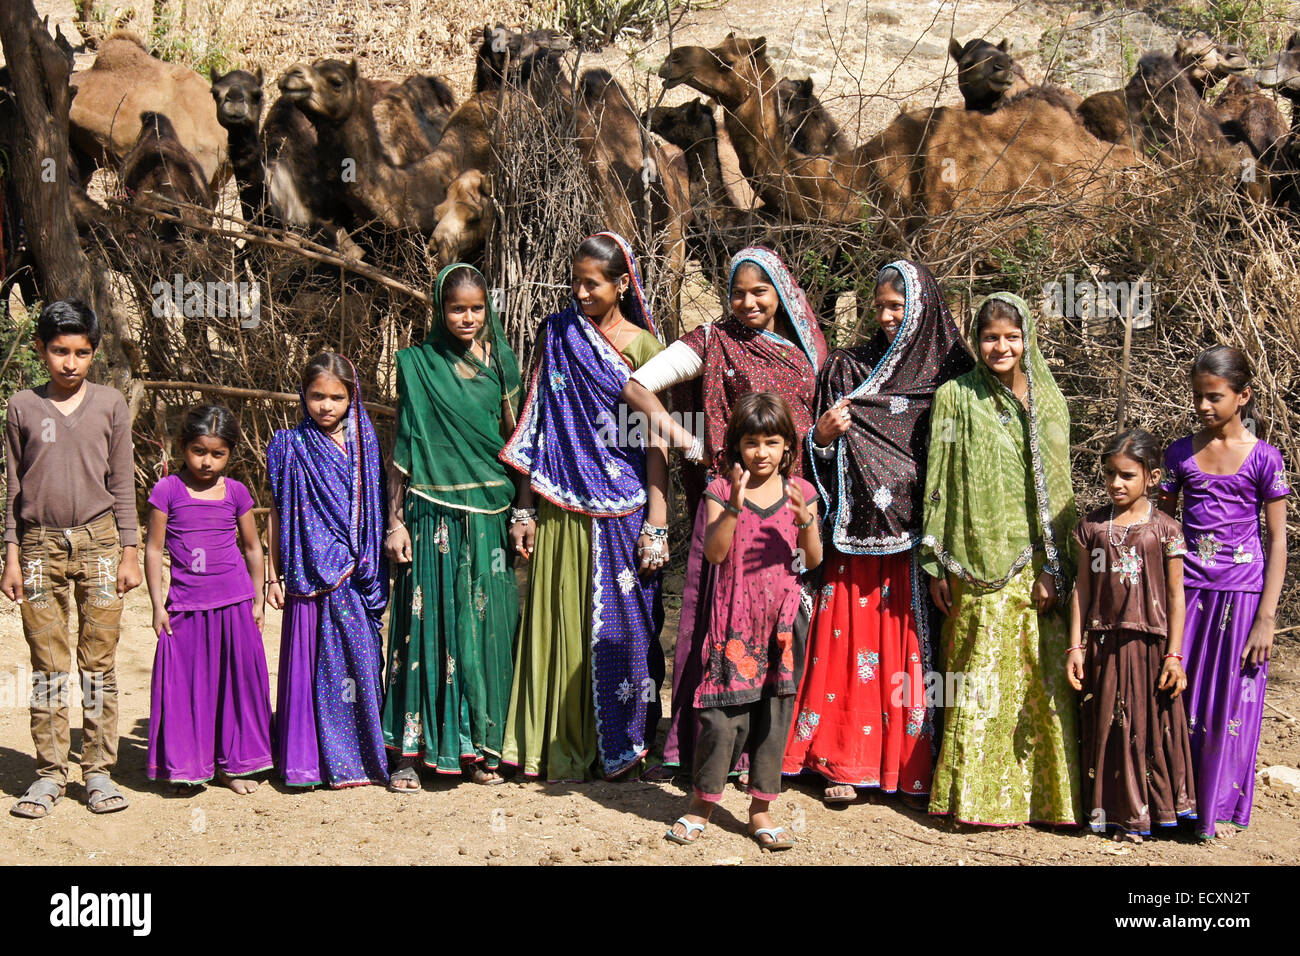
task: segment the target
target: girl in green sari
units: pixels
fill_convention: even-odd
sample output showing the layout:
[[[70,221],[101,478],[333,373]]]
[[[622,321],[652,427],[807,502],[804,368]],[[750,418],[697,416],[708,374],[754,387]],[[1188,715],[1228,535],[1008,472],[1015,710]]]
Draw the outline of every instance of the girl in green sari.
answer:
[[[972,325],[972,343],[980,365],[938,388],[932,412],[921,559],[936,604],[947,616],[944,628],[946,713],[943,738],[931,790],[930,813],[951,815],[962,823],[1003,826],[1027,823],[1078,824],[1081,816],[1077,703],[1062,666],[1068,651],[1068,593],[1075,575],[1071,533],[1077,519],[1070,479],[1068,410],[1037,345],[1035,321],[1026,304],[1014,294],[996,293],[983,302]]]
[[[485,278],[470,265],[455,264],[442,269],[434,284],[434,329],[423,343],[397,352],[398,418],[390,478],[390,505],[386,551],[397,570],[391,597],[387,692],[382,717],[384,741],[395,762],[389,788],[401,793],[420,789],[417,760],[441,773],[462,773],[478,784],[503,782],[497,773],[512,677],[512,651],[519,616],[518,595],[508,550],[507,513],[514,495],[514,482],[497,456],[514,426],[521,374],[487,293]]]

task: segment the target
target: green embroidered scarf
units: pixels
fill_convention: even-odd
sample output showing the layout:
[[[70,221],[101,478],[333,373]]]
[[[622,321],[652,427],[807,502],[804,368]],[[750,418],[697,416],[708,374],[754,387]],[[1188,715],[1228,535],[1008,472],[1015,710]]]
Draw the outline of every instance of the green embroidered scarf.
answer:
[[[489,294],[486,319],[477,339],[491,345],[487,365],[460,344],[446,327],[442,287],[451,270],[467,266],[461,262],[445,267],[436,278],[434,291],[433,328],[424,343],[397,351],[397,383],[399,406],[393,463],[408,477],[408,492],[452,508],[483,513],[501,513],[510,506],[515,488],[506,466],[496,458],[504,443],[501,433],[503,401],[517,411],[521,370],[508,344]]]
[[[931,576],[939,576],[945,569],[976,587],[1000,589],[1041,551],[1058,587],[1058,600],[1063,600],[1075,576],[1072,533],[1077,517],[1070,475],[1068,408],[1038,347],[1036,321],[1025,302],[1011,293],[996,293],[988,298],[1007,301],[1020,314],[1025,344],[1021,365],[1028,381],[1027,410],[984,363],[939,388],[933,404],[923,523],[922,565]],[[973,354],[980,355],[972,321],[970,335]]]

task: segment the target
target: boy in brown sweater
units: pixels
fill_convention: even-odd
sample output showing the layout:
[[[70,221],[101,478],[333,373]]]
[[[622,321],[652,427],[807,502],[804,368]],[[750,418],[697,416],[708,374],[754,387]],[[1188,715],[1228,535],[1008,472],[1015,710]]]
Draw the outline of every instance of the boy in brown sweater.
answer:
[[[118,745],[115,657],[124,594],[142,582],[137,556],[138,524],[135,510],[133,453],[128,409],[120,391],[85,381],[100,337],[100,323],[92,309],[73,299],[47,304],[37,321],[36,346],[50,374],[50,383],[16,393],[9,401],[5,431],[7,490],[4,569],[0,589],[20,606],[32,664],[31,728],[36,751],[38,779],[10,810],[14,815],[35,818],[46,816],[65,792],[69,765],[69,676],[72,653],[68,630],[68,591],[74,594],[80,617],[76,653],[83,694],[82,773],[90,811],[104,813],[125,809],[129,802],[110,780]]]

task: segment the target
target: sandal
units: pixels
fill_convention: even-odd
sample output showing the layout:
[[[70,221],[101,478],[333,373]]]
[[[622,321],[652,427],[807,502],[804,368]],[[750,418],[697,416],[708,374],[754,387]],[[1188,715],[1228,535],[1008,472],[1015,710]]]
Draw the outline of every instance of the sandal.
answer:
[[[836,784],[825,787],[823,794],[823,803],[827,805],[849,804],[857,801],[857,791],[850,785]],[[831,790],[838,790],[847,791],[847,793],[842,792],[835,795],[831,795]]]
[[[657,783],[671,782],[675,777],[678,771],[678,767],[660,763],[648,769],[637,778],[642,782]]]
[[[65,788],[46,778],[41,778],[34,782],[10,809],[12,815],[24,818],[39,819],[49,815],[52,811],[54,806],[64,794]],[[23,809],[24,805],[33,809]]]
[[[505,778],[494,770],[485,769],[478,761],[474,763],[462,765],[464,772],[468,774],[471,781],[475,784],[489,786],[502,784],[506,782]]]
[[[405,766],[391,774],[386,788],[391,792],[405,794],[419,793],[422,788],[418,773],[414,766]],[[401,787],[394,785],[399,782],[414,781],[417,785],[413,787]]]
[[[118,812],[129,807],[129,800],[112,782],[108,774],[100,772],[88,775],[84,782],[87,794],[87,807],[92,813],[99,814]]]
[[[785,832],[784,827],[778,826],[770,828],[760,828],[750,833],[751,838],[765,851],[781,851],[793,848],[794,844],[791,840],[780,838]],[[762,839],[766,836],[767,840]]]
[[[750,793],[750,781],[748,772],[742,772],[737,777],[735,781],[735,787],[742,792],[746,793]]]
[[[706,824],[689,821],[684,816],[677,819],[673,825],[681,824],[686,830],[686,836],[680,836],[673,832],[671,827],[665,832],[664,839],[678,845],[694,845],[700,837],[691,834],[702,834],[706,828]]]

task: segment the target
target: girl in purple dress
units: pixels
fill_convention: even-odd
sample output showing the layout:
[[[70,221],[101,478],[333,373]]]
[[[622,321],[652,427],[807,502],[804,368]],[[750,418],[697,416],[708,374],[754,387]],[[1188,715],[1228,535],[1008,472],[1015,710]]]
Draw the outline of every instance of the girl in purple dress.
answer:
[[[245,485],[222,474],[241,438],[236,418],[221,405],[207,405],[190,411],[178,437],[186,459],[182,472],[162,478],[151,491],[145,566],[158,642],[153,669],[146,772],[150,779],[169,781],[179,793],[199,786],[218,774],[236,793],[250,794],[259,784],[246,777],[272,767],[270,706],[267,664],[262,642],[263,598],[255,583],[263,577],[263,551],[253,516],[254,500]],[[163,598],[162,574],[164,542],[171,559],[170,587]]]
[[[1194,406],[1204,428],[1175,442],[1166,452],[1161,507],[1172,516],[1180,491],[1184,495],[1182,521],[1187,549],[1185,569],[1187,703],[1195,781],[1198,837],[1228,836],[1249,824],[1270,651],[1273,640],[1276,609],[1285,574],[1286,554],[1285,525],[1288,484],[1280,451],[1254,435],[1257,418],[1250,386],[1252,372],[1242,352],[1220,344],[1201,353],[1190,370]],[[1265,513],[1265,536],[1261,541],[1259,512]]]
[[[727,776],[743,753],[749,757],[749,833],[764,851],[791,849],[782,827],[773,826],[768,807],[780,792],[781,766],[796,693],[793,631],[800,604],[799,573],[819,567],[822,558],[815,489],[804,479],[790,475],[800,451],[790,403],[773,392],[750,393],[736,401],[725,434],[724,450],[732,473],[710,482],[704,494],[705,514],[704,557],[718,569],[710,594],[707,631],[699,651],[703,670],[691,702],[699,729],[693,752],[691,808],[664,835],[670,842],[687,845],[697,841],[723,792]]]
[[[269,521],[271,562],[267,599],[274,608],[284,607],[278,681],[275,754],[277,767],[289,785],[341,787],[389,782],[380,715],[383,695],[381,618],[387,601],[388,577],[384,552],[385,477],[375,432],[363,406],[353,364],[337,353],[325,352],[311,358],[303,372],[301,391],[305,417],[294,429],[276,431],[268,448],[268,469],[274,502]]]

